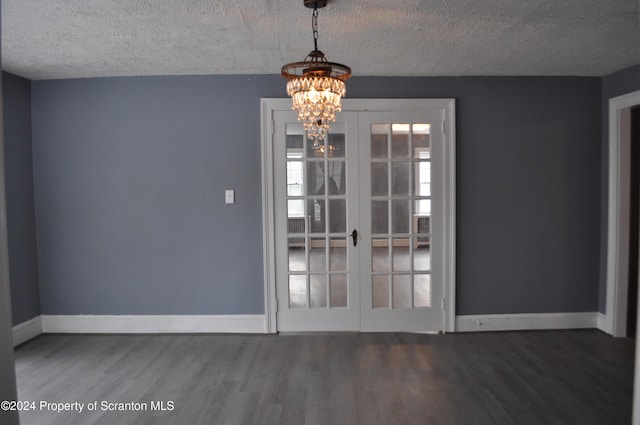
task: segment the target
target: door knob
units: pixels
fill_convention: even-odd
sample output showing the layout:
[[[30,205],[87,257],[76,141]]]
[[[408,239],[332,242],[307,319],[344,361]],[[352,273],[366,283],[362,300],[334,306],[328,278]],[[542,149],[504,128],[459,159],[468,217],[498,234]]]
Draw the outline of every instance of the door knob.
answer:
[[[351,234],[352,239],[353,237],[353,243],[354,247],[358,245],[357,244],[358,233],[356,229],[355,228]]]

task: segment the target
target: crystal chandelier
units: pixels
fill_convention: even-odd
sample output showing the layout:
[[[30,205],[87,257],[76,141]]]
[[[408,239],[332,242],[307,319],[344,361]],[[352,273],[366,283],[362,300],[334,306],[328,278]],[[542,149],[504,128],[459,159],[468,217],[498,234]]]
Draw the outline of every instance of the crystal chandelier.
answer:
[[[351,69],[345,65],[329,62],[322,51],[317,49],[318,33],[317,25],[318,9],[326,6],[328,0],[315,1],[303,0],[305,7],[313,8],[312,25],[314,44],[314,50],[309,53],[304,61],[291,63],[284,65],[281,70],[281,75],[287,79],[287,93],[292,99],[292,109],[297,111],[299,121],[303,122],[308,139],[316,144],[323,141],[330,128],[329,124],[334,121],[336,112],[341,111],[341,97],[345,95],[346,89],[344,81],[351,77]]]

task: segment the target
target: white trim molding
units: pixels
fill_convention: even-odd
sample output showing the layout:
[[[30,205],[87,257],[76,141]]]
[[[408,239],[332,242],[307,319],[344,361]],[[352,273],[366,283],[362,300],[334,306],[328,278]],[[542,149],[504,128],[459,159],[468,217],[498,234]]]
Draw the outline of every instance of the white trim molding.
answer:
[[[28,341],[35,338],[43,333],[43,322],[41,316],[36,316],[36,317],[21,323],[17,325],[13,326],[13,346],[15,347]]]
[[[625,115],[625,110],[636,105],[640,105],[640,90],[625,95],[609,99],[609,152],[608,195],[608,224],[607,255],[605,332],[617,337],[625,336],[626,332],[628,282],[628,251],[629,235],[629,175],[630,169],[629,154],[630,144],[629,137],[625,137],[625,126],[620,124]]]
[[[275,255],[274,202],[273,149],[272,139],[274,132],[273,110],[290,108],[290,99],[274,99],[262,98],[261,103],[261,162],[262,184],[262,208],[263,248],[264,296],[265,307],[266,329],[267,333],[277,333],[277,300],[275,282]]]
[[[456,332],[499,331],[532,330],[566,329],[599,328],[599,313],[595,312],[587,312],[583,313],[550,313],[479,315],[464,315],[456,317]]]
[[[42,315],[43,333],[84,333],[97,334],[102,333],[129,334],[196,333],[240,333],[261,334],[266,333],[266,326],[265,315],[258,315]]]

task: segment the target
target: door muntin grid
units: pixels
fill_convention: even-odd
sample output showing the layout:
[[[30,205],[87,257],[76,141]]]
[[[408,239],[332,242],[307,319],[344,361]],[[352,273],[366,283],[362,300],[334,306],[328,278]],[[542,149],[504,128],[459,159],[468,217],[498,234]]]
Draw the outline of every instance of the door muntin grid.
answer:
[[[427,308],[432,306],[431,281],[431,175],[430,124],[420,123],[382,123],[370,125],[371,159],[371,275],[371,308],[376,309],[408,309]]]
[[[345,141],[345,127],[343,123],[334,124],[330,133],[322,144],[315,144],[307,140],[301,124],[289,122],[286,126],[286,153],[287,173],[286,177],[288,274],[288,308],[293,309],[324,309],[349,307],[347,231],[347,159]]]

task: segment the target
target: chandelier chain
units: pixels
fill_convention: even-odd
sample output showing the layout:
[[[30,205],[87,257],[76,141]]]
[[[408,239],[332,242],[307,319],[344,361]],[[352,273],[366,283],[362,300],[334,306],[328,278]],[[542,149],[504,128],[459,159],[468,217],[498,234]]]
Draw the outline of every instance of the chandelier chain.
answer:
[[[317,26],[318,11],[317,7],[313,9],[312,20],[312,27],[314,42],[315,50],[318,50],[318,24]]]

